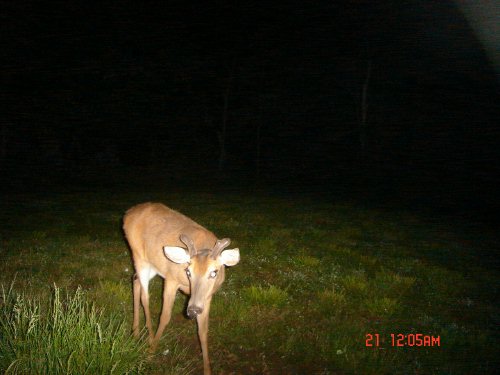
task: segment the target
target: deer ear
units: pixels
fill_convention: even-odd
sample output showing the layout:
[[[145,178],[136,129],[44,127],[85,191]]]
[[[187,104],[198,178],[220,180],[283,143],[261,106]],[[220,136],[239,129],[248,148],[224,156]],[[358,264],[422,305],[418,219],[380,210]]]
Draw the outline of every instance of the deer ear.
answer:
[[[240,260],[240,255],[239,250],[240,249],[236,248],[234,249],[230,249],[222,251],[220,255],[220,259],[221,263],[227,266],[233,266],[237,264]]]
[[[167,258],[175,263],[180,264],[187,263],[190,261],[190,257],[186,250],[186,249],[180,247],[170,246],[166,246],[163,248],[165,254]]]

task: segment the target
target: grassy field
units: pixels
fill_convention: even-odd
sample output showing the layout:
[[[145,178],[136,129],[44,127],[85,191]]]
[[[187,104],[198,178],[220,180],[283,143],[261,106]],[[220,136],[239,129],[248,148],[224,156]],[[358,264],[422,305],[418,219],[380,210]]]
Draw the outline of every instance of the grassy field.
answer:
[[[132,315],[131,280],[133,269],[128,249],[121,232],[121,218],[126,208],[143,201],[160,201],[186,214],[223,237],[230,237],[241,252],[241,263],[227,271],[227,280],[212,302],[209,339],[214,373],[221,374],[476,374],[494,373],[498,366],[499,327],[497,240],[482,227],[388,209],[369,208],[351,203],[265,196],[217,195],[194,193],[120,193],[110,194],[85,192],[51,195],[4,195],[0,204],[0,282],[3,286],[0,343],[0,372],[26,373],[32,362],[38,366],[32,373],[68,373],[92,373],[90,365],[100,364],[113,352],[117,360],[100,369],[101,373],[123,373],[180,374],[201,373],[202,363],[194,322],[187,320],[183,314],[186,298],[178,293],[172,320],[165,333],[157,353],[150,355],[143,344],[129,337]],[[152,305],[156,323],[161,304],[161,279],[155,278],[151,289]]]

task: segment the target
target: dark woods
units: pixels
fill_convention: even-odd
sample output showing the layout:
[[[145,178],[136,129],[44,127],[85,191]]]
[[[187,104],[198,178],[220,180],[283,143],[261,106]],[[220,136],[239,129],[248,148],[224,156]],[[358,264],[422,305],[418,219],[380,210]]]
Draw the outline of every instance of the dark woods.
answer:
[[[411,12],[401,6],[388,9],[375,5],[324,4],[291,6],[277,3],[266,8],[249,3],[238,4],[154,6],[113,2],[95,7],[82,2],[58,2],[46,6],[24,1],[6,6],[4,57],[1,68],[3,114],[0,135],[0,172],[6,177],[4,189],[28,188],[36,178],[39,186],[101,184],[111,185],[136,177],[153,185],[171,181],[230,181],[233,186],[263,186],[289,190],[335,191],[392,196],[396,192],[404,198],[485,206],[493,203],[498,179],[498,88],[495,76],[478,41],[458,8],[439,6],[427,10],[416,1]]]

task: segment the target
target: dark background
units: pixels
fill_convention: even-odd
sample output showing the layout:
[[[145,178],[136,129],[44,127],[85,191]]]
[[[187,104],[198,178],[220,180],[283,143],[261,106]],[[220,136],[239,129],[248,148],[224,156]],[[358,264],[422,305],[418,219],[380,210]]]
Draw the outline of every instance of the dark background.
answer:
[[[489,219],[496,218],[499,171],[499,74],[460,8],[452,1],[279,1],[149,2],[117,1],[99,2],[53,1],[48,4],[32,1],[1,2],[1,123],[0,164],[3,191],[53,191],[66,188],[83,189],[118,188],[267,190],[276,192],[327,195],[435,209]]]

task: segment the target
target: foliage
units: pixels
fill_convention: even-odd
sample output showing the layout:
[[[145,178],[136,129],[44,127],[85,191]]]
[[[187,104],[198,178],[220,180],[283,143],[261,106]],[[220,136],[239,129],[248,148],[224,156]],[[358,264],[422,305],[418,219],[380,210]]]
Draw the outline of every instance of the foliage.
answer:
[[[108,373],[116,363],[115,373],[141,369],[145,373],[187,374],[200,371],[202,362],[194,324],[183,317],[186,298],[179,293],[170,323],[155,355],[144,355],[141,342],[130,340],[124,332],[130,328],[132,316],[131,279],[133,268],[120,228],[122,213],[133,204],[143,201],[162,201],[208,227],[221,237],[231,237],[233,245],[241,250],[241,262],[226,271],[226,281],[212,301],[209,338],[214,373],[368,373],[492,373],[498,364],[496,327],[500,310],[495,288],[499,281],[493,261],[498,239],[484,228],[395,210],[372,208],[352,203],[317,201],[305,198],[285,199],[257,194],[251,195],[187,193],[85,193],[44,196],[9,196],[1,203],[0,256],[0,281],[8,284],[17,272],[16,286],[26,294],[4,291],[2,315],[1,371],[22,372],[31,363],[36,373],[49,373],[48,365],[61,372],[79,362],[77,373],[88,366],[108,366]],[[440,336],[440,346],[392,346],[391,333]],[[150,291],[153,317],[160,311],[162,282],[157,278],[152,280]],[[75,293],[63,299],[56,290],[47,291],[52,282]],[[380,346],[366,347],[367,334],[379,334]],[[131,353],[118,362],[120,353]],[[89,297],[99,309],[85,302]]]
[[[106,316],[89,301],[80,287],[71,295],[61,296],[61,291],[57,286],[53,288],[50,302],[46,303],[35,297],[30,297],[24,293],[16,291],[13,282],[8,289],[2,288],[2,309],[0,315],[0,370],[8,374],[123,374],[140,373],[145,364],[144,345],[132,339],[123,321],[115,316]]]

